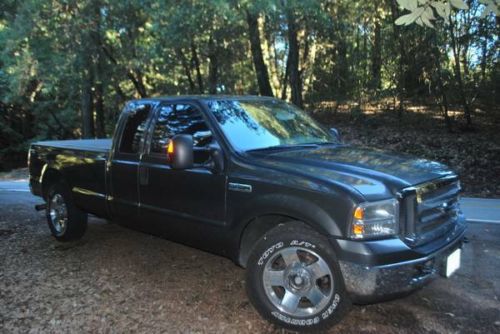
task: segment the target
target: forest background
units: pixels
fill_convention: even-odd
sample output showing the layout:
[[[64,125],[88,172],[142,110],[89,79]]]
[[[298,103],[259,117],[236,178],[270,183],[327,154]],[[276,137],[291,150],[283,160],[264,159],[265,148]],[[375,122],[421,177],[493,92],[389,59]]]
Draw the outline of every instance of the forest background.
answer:
[[[274,96],[301,106],[322,122],[339,129],[346,142],[408,153],[449,164],[461,175],[466,194],[487,197],[500,197],[500,171],[499,48],[498,34],[500,30],[497,0],[376,0],[372,1],[352,0],[167,0],[163,1],[143,0],[3,0],[0,4],[0,172],[25,166],[29,144],[35,140],[110,137],[118,115],[126,100],[161,95],[196,94],[248,94]]]

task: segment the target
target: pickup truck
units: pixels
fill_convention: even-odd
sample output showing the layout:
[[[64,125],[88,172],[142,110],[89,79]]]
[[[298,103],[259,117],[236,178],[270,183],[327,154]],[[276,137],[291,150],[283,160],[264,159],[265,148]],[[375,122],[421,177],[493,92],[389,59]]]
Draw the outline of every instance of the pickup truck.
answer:
[[[370,303],[402,296],[420,288],[439,275],[448,277],[460,267],[460,257],[466,225],[458,200],[461,189],[457,174],[440,163],[385,151],[343,144],[336,129],[326,129],[297,107],[277,99],[247,96],[179,96],[135,100],[127,103],[119,118],[113,138],[109,140],[42,141],[33,143],[28,154],[31,192],[46,201],[37,208],[45,210],[51,234],[60,242],[80,239],[86,231],[88,214],[112,220],[133,228],[227,257],[246,269],[246,289],[250,301],[264,318],[288,329],[316,331],[332,326],[344,316],[352,303]]]

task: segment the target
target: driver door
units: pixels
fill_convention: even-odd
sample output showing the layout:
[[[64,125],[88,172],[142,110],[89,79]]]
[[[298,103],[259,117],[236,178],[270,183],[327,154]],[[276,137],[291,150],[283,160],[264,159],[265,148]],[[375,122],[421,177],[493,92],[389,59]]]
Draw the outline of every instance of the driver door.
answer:
[[[175,103],[163,103],[158,107],[152,129],[148,148],[142,158],[139,171],[140,211],[141,219],[151,220],[162,230],[167,230],[169,235],[175,234],[183,239],[193,237],[196,231],[202,231],[207,228],[225,225],[226,203],[225,199],[226,177],[223,173],[215,173],[207,167],[199,166],[211,158],[207,150],[201,148],[217,144],[200,108],[191,102],[181,103]],[[183,170],[172,169],[167,160],[166,148],[170,138],[178,134],[189,134],[193,136],[194,144],[194,161],[199,167]]]

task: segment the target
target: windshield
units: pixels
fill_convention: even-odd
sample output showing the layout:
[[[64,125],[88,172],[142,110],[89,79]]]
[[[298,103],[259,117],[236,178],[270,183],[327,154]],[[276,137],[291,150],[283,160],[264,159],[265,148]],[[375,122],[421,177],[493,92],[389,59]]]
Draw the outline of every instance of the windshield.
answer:
[[[308,144],[316,144],[337,143],[336,139],[332,134],[317,123],[303,111],[292,105],[280,100],[215,100],[208,102],[209,108],[231,144],[237,151],[244,151],[261,149],[284,146],[292,146]]]

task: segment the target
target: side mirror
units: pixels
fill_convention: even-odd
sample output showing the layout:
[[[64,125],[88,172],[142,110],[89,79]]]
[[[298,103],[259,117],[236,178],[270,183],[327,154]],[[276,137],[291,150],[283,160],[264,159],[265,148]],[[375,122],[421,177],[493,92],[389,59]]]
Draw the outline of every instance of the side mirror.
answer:
[[[339,129],[334,128],[330,128],[330,132],[338,141],[340,144],[342,141],[341,136],[339,131],[337,130]]]
[[[193,136],[184,134],[179,134],[171,138],[167,147],[168,160],[171,165],[172,169],[187,169],[192,168],[194,164],[193,153]]]

